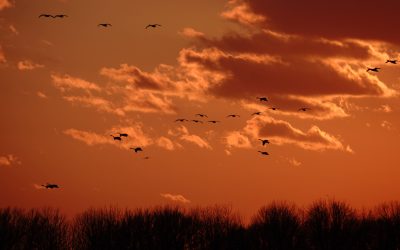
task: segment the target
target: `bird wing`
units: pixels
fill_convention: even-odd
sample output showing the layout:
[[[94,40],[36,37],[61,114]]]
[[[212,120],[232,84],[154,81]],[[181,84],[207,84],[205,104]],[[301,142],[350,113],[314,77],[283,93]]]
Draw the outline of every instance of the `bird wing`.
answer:
[[[147,29],[149,27],[151,27],[151,25],[148,25],[144,28]]]

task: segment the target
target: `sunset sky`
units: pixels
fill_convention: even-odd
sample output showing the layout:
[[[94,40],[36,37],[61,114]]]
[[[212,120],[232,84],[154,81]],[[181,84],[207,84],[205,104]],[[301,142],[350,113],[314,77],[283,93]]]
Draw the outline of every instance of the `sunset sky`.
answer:
[[[272,201],[290,201],[302,206],[322,198],[333,198],[345,201],[357,208],[373,206],[383,201],[398,200],[400,196],[400,160],[399,156],[400,122],[400,64],[384,63],[389,59],[400,59],[399,0],[388,0],[378,4],[374,1],[266,0],[171,0],[167,1],[129,0],[0,0],[0,200],[0,207],[13,206],[26,208],[48,206],[56,207],[71,215],[90,207],[117,206],[131,208],[170,204],[192,207],[219,204],[230,205],[245,217]],[[46,190],[40,185],[54,182],[62,187],[56,190]],[[67,14],[65,18],[37,18],[41,14]],[[110,135],[121,132],[130,136],[115,142]],[[368,67],[380,67],[380,72],[366,72]],[[143,147],[143,152],[134,153],[129,147]],[[263,147],[259,139],[268,139],[271,143]],[[147,25],[156,23],[162,27],[144,29]],[[111,23],[111,27],[99,27],[98,23]],[[268,97],[269,102],[260,102],[257,97]],[[231,114],[239,114],[239,118],[226,118]],[[197,113],[207,114],[208,118],[197,117]],[[190,122],[174,122],[183,117]],[[269,156],[262,155],[257,151],[267,151]],[[297,111],[303,107],[311,108],[306,111]],[[205,123],[193,123],[194,118]],[[209,120],[221,121],[213,125]]]

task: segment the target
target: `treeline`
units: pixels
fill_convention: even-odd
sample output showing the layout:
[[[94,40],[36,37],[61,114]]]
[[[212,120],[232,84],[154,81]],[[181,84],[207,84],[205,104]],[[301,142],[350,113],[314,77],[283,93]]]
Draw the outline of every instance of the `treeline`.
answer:
[[[334,250],[369,249],[400,249],[400,203],[396,202],[382,204],[369,211],[357,211],[345,203],[336,201],[319,201],[302,210],[289,203],[273,203],[260,209],[246,226],[238,215],[231,208],[221,206],[187,209],[176,207],[161,207],[150,209],[124,210],[113,208],[88,210],[76,216],[71,220],[67,220],[58,210],[49,208],[26,210],[14,208],[0,208],[0,249],[164,249],[303,249],[330,249]]]

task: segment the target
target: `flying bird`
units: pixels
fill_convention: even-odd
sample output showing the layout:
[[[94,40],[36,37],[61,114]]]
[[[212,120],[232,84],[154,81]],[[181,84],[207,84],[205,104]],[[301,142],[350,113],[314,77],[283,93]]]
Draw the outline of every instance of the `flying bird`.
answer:
[[[207,122],[209,122],[215,124],[221,121],[211,120]]]
[[[101,23],[97,25],[99,26],[106,27],[106,28],[110,26],[113,26],[109,23]]]
[[[181,122],[190,121],[186,119],[181,118],[183,119],[176,119],[175,122]]]
[[[203,121],[197,120],[192,120],[193,122],[198,123],[203,123]]]
[[[231,117],[233,118],[240,117],[240,115],[235,114],[231,114],[227,116],[228,118]]]
[[[59,14],[52,17],[56,18],[58,18],[56,17],[61,18],[68,17],[68,15],[63,14]]]
[[[386,63],[388,63],[397,64],[398,60],[387,60]]]
[[[116,133],[119,134],[119,137],[128,137],[128,134],[126,133]]]
[[[38,18],[44,17],[49,18],[50,17],[54,18],[55,16],[48,14],[42,14],[38,16],[40,17]]]
[[[304,108],[299,108],[298,111],[304,111],[304,112],[308,110],[311,110],[311,108],[303,107]]]
[[[264,155],[269,155],[269,153],[265,151],[257,151],[261,154]]]
[[[150,28],[148,27],[156,28],[158,26],[163,26],[159,24],[150,24],[146,26],[145,29]]]
[[[256,112],[251,115],[261,115],[262,112]]]
[[[117,140],[120,141],[123,139],[119,136],[109,135],[112,136],[115,141]]]
[[[139,153],[137,152],[142,151],[144,150],[140,147],[137,147],[133,148],[129,148],[135,151],[135,153]]]
[[[40,185],[47,189],[51,189],[60,188],[57,184],[53,184],[47,183],[44,185]]]
[[[258,98],[261,103],[263,101],[268,102],[268,98],[266,97],[257,97],[257,100]]]
[[[269,144],[270,143],[268,139],[259,139],[262,143],[263,146],[265,146],[265,144]]]
[[[197,114],[195,115],[203,118],[205,118],[203,117],[208,118],[208,116],[204,114],[198,113],[200,114]]]
[[[379,72],[379,71],[381,68],[376,67],[374,68],[368,68],[367,71],[368,73],[368,71]]]
[[[276,107],[271,107],[268,109],[275,110],[273,111],[280,109]]]

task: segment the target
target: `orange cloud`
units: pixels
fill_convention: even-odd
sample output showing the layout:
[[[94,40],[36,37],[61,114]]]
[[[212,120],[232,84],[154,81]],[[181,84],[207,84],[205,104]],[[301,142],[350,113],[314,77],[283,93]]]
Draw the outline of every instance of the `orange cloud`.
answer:
[[[263,138],[268,138],[273,144],[280,145],[290,144],[309,150],[314,150],[321,151],[330,149],[333,150],[341,150],[346,151],[346,147],[337,138],[322,130],[318,127],[314,125],[309,130],[305,132],[292,126],[289,122],[275,119],[271,117],[263,116],[259,116],[248,121],[244,131],[254,139]]]
[[[0,46],[0,63],[6,63],[7,61],[3,50],[1,44]]]
[[[0,166],[7,166],[20,165],[21,163],[21,161],[15,156],[11,154],[9,154],[5,156],[0,156]]]
[[[54,86],[63,92],[68,91],[66,90],[80,89],[90,91],[99,91],[101,90],[99,86],[97,84],[90,82],[77,78],[72,77],[68,75],[61,76],[53,74],[51,76]]]
[[[22,71],[33,70],[39,68],[44,68],[44,65],[38,64],[33,62],[29,60],[25,60],[23,61],[19,61],[17,65],[17,68]]]
[[[190,200],[186,199],[183,195],[177,194],[161,193],[160,196],[168,200],[181,203],[186,204],[191,202]]]
[[[193,38],[200,38],[205,36],[205,34],[194,29],[189,27],[185,28],[181,31],[178,33],[186,37]]]
[[[12,2],[8,0],[0,0],[0,10],[2,10],[6,8],[9,8],[13,6]]]
[[[238,131],[234,131],[229,133],[228,134],[225,138],[226,140],[226,144],[228,147],[245,148],[251,148],[252,146],[250,139],[245,135],[242,133]]]
[[[209,149],[211,150],[212,148],[208,142],[199,136],[197,135],[190,134],[188,130],[185,126],[180,126],[175,129],[176,130],[171,130],[167,133],[174,136],[176,136],[181,140],[194,144],[201,148]]]

